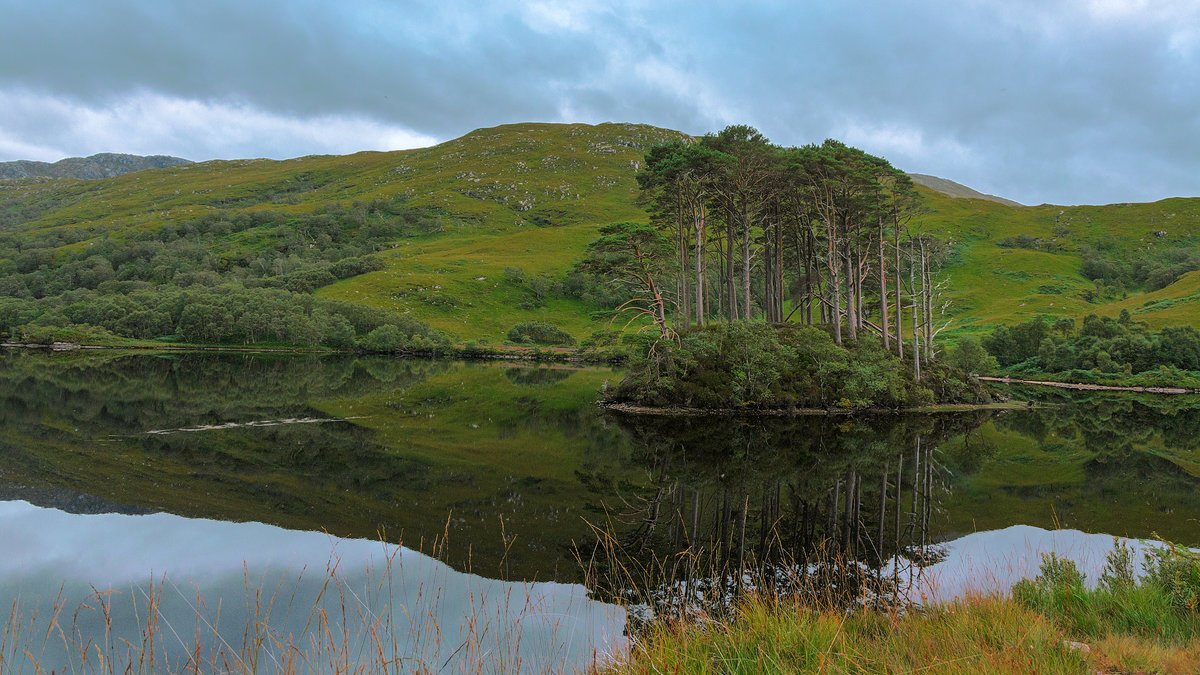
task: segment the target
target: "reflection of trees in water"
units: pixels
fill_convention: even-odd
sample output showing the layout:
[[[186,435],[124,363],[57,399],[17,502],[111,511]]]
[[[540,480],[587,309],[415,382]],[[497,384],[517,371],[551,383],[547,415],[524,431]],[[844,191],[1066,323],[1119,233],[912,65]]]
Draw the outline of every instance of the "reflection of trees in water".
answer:
[[[606,504],[607,520],[599,529],[599,544],[587,555],[593,591],[600,597],[650,605],[654,613],[723,612],[747,589],[769,590],[775,596],[798,595],[833,604],[904,602],[921,568],[939,560],[943,553],[930,540],[930,520],[946,482],[946,472],[935,449],[941,440],[979,424],[981,415],[849,418],[743,419],[703,419],[621,418],[619,425],[636,440],[638,458],[651,474],[650,488]]]
[[[380,392],[381,382],[394,391],[446,370],[453,364],[378,357],[283,357],[268,354],[62,355],[0,353],[0,423],[8,433],[0,442],[0,479],[20,485],[103,493],[116,502],[188,511],[137,481],[152,481],[157,489],[160,471],[180,476],[178,501],[187,504],[191,488],[251,489],[259,503],[270,504],[272,512],[291,513],[312,507],[306,500],[320,487],[363,494],[390,494],[390,486],[402,478],[408,487],[421,487],[430,472],[423,463],[398,458],[381,446],[373,431],[348,423],[282,425],[256,428],[253,433],[221,432],[146,434],[151,429],[173,429],[238,422],[326,416],[311,405],[324,398],[356,398]],[[308,487],[299,498],[273,478],[285,472],[304,481]]]
[[[1052,404],[1003,416],[998,426],[1016,431],[1044,443],[1049,435],[1061,440],[1081,439],[1089,450],[1103,452],[1160,441],[1167,449],[1177,451],[1194,451],[1200,448],[1200,403],[1195,396],[1167,396],[1144,394],[1123,394],[1013,388],[1019,395]]]
[[[310,401],[326,398],[357,398],[377,391],[382,381],[399,388],[421,381],[452,366],[445,362],[413,361],[381,357],[298,357],[289,355],[185,353],[155,356],[142,355],[109,357],[0,353],[0,412],[22,409],[52,411],[69,421],[72,428],[93,436],[130,434],[158,429],[311,414]]]
[[[1017,433],[1034,440],[1045,455],[1040,481],[1004,486],[1005,494],[1024,499],[1054,499],[1059,504],[1052,517],[1070,527],[1094,529],[1126,537],[1162,536],[1190,544],[1199,543],[1200,532],[1193,519],[1165,517],[1171,513],[1191,513],[1200,508],[1200,491],[1196,490],[1200,472],[1200,403],[1195,396],[1150,398],[1146,395],[1048,395],[1047,399],[1060,404],[1006,414],[995,422],[997,430]],[[1140,516],[1122,517],[1129,510],[1140,511]],[[1021,461],[1019,449],[1009,461]],[[1007,458],[1002,449],[998,458]]]
[[[570,377],[573,371],[566,368],[541,366],[543,367],[514,367],[506,369],[504,374],[512,383],[522,386],[535,387],[556,384]]]

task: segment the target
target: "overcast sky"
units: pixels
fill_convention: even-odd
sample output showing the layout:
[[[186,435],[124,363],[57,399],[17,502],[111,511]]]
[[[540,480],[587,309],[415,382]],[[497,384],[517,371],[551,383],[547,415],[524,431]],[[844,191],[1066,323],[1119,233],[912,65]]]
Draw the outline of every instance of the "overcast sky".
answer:
[[[0,0],[0,159],[53,160],[102,152],[175,155],[193,159],[294,156],[417,147],[448,140],[479,127],[515,122],[643,122],[700,134],[734,123],[752,124],[778,144],[800,145],[833,137],[885,157],[904,170],[937,175],[1028,204],[1148,201],[1170,196],[1200,196],[1200,0],[936,0],[904,2],[551,2],[505,3],[265,0],[110,0],[105,2]]]

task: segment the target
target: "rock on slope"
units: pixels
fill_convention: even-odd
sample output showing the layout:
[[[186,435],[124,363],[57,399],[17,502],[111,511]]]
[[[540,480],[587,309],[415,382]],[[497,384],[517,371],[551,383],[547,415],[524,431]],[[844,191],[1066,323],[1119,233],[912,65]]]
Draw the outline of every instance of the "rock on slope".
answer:
[[[126,154],[103,153],[84,158],[68,158],[52,163],[24,160],[0,162],[0,180],[37,177],[90,179],[109,178],[143,170],[173,167],[191,163],[190,160],[164,155],[142,156]]]
[[[908,173],[913,181],[921,185],[955,198],[970,198],[987,200],[1011,206],[1024,206],[1015,201],[993,195],[982,193],[950,180],[930,175],[915,173]]]

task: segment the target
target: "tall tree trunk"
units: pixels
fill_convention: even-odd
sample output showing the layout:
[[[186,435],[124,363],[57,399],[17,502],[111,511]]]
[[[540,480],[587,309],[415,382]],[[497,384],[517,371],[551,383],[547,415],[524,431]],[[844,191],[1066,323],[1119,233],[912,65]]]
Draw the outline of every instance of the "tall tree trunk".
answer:
[[[913,345],[913,354],[915,373],[916,378],[919,380],[920,376],[920,332],[918,320],[918,300],[915,283],[915,265],[910,266],[910,287],[913,292],[910,295],[912,311]]]
[[[840,262],[837,258],[835,231],[831,221],[827,224],[828,232],[828,256],[827,265],[830,272],[830,284],[833,296],[832,306],[830,309],[831,319],[834,329],[835,344],[842,345],[840,309],[841,304],[840,285],[840,276],[839,272]]]
[[[681,305],[678,309],[683,318],[682,324],[685,329],[691,325],[691,307],[690,270],[692,254],[690,236],[691,230],[694,225],[694,218],[686,218],[683,224],[685,229],[681,234],[681,245],[682,249],[681,266],[679,270],[680,282],[680,294],[679,299]]]
[[[796,258],[796,270],[798,283],[793,298],[794,310],[800,312],[800,323],[811,323],[811,314],[806,318],[805,314],[808,306],[808,296],[810,289],[803,243],[803,234],[798,223],[795,234]]]
[[[738,304],[735,283],[734,253],[735,247],[734,234],[735,220],[730,209],[727,213],[727,279],[728,283],[727,294],[727,307],[729,314],[728,318],[730,322],[738,320]]]
[[[751,304],[751,252],[750,221],[747,206],[743,203],[742,212],[742,285],[745,312],[742,320],[749,321],[753,316]]]
[[[857,313],[855,293],[855,271],[851,254],[849,250],[849,244],[847,241],[847,250],[844,256],[846,265],[847,307],[847,317],[850,340],[857,340],[858,328],[857,323]]]
[[[880,289],[880,304],[881,314],[880,325],[882,329],[882,334],[884,349],[890,352],[889,324],[886,272],[886,262],[884,247],[884,233],[883,218],[880,214],[878,237],[877,241],[878,249]]]
[[[775,258],[774,268],[775,272],[775,298],[776,302],[775,311],[776,321],[781,323],[784,319],[784,303],[786,290],[784,266],[784,243],[782,215],[777,205],[773,231],[775,240],[774,250]]]
[[[925,333],[924,345],[925,355],[924,362],[929,363],[932,359],[933,353],[932,349],[933,323],[932,290],[925,239],[921,238],[920,242],[922,294],[924,320],[923,325]]]
[[[893,248],[894,256],[896,311],[897,329],[896,334],[897,352],[900,359],[904,359],[903,326],[902,297],[902,290],[901,286],[902,282],[900,261],[899,236],[899,227],[897,223],[893,236]]]
[[[703,326],[705,319],[705,289],[703,263],[705,257],[704,252],[705,230],[706,226],[705,219],[705,209],[703,200],[699,198],[699,204],[696,210],[695,247],[696,254],[695,259],[695,298],[696,322],[697,326]]]
[[[763,238],[764,255],[763,260],[764,306],[765,311],[764,318],[766,322],[771,323],[776,321],[774,314],[775,301],[774,273],[773,237],[769,233],[771,225],[768,225]]]

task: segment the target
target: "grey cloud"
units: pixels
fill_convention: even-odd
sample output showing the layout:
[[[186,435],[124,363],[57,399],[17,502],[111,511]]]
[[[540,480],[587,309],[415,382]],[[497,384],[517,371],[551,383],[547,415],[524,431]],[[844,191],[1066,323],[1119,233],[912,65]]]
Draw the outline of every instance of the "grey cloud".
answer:
[[[863,145],[909,170],[933,173],[1028,203],[1128,201],[1197,194],[1195,176],[1200,175],[1199,47],[1172,33],[1200,21],[1200,13],[1178,4],[1174,21],[1159,8],[1112,17],[1087,15],[1087,3],[985,2],[820,3],[620,3],[584,7],[578,26],[539,25],[518,5],[417,2],[159,2],[128,0],[98,3],[0,1],[0,89],[41,92],[96,108],[144,92],[190,100],[245,105],[282,117],[351,116],[439,138],[450,138],[476,127],[519,121],[639,121],[700,133],[737,121],[755,125],[779,144],[801,144],[860,128]],[[22,136],[37,137],[40,122],[21,123]],[[657,75],[638,75],[646,64],[662,65]]]

